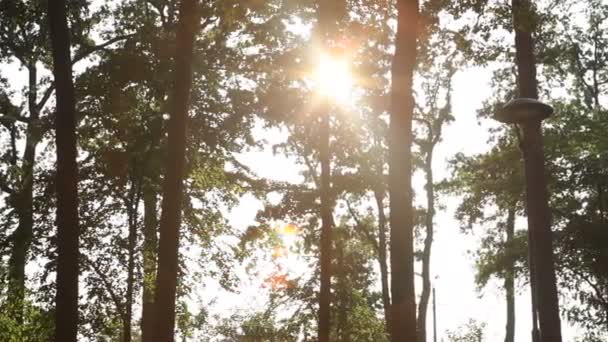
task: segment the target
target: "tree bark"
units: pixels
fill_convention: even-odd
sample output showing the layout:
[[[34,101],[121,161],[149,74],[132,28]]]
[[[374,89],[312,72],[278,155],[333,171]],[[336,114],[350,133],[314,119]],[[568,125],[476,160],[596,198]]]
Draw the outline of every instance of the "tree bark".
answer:
[[[383,200],[384,196],[383,191],[377,189],[374,193],[376,204],[378,208],[379,244],[378,258],[380,270],[382,295],[383,306],[385,317],[386,332],[390,332],[391,320],[390,305],[391,307],[388,275],[387,254],[386,225],[386,219]]]
[[[432,289],[433,301],[433,342],[437,342],[437,322],[436,303],[436,291],[434,285]]]
[[[196,0],[182,0],[180,5],[178,29],[176,39],[174,79],[171,109],[168,131],[168,156],[166,162],[166,173],[163,185],[162,211],[159,229],[158,270],[156,284],[155,301],[157,308],[154,320],[156,334],[148,337],[144,342],[163,341],[170,342],[174,340],[175,312],[175,304],[178,268],[179,234],[181,222],[181,211],[186,145],[186,130],[188,114],[189,98],[192,81],[192,64],[195,35],[198,30],[200,15]]]
[[[529,237],[529,248],[531,259],[535,265],[531,265],[531,283],[536,284],[533,288],[535,295],[535,307],[537,308],[541,342],[561,342],[561,328],[555,272],[554,268],[550,210],[545,171],[541,124],[540,120],[530,120],[521,124],[523,133],[521,146],[525,162],[526,197]],[[518,74],[517,82],[520,97],[538,99],[534,45],[531,26],[534,25],[533,12],[529,0],[512,0],[513,22],[515,33],[516,63]]]
[[[389,181],[391,237],[390,241],[391,253],[391,342],[416,342],[416,312],[414,278],[413,226],[412,191],[411,181],[412,171],[411,149],[412,139],[413,94],[412,85],[417,53],[417,38],[419,10],[418,0],[397,0],[398,23],[395,47],[395,53],[392,66],[391,108],[389,134]]]
[[[319,150],[321,166],[321,218],[322,222],[320,242],[320,281],[318,338],[320,342],[330,342],[330,326],[331,276],[332,244],[332,216],[330,188],[330,167],[329,144],[329,132],[330,128],[328,106],[323,106],[323,113],[321,113],[320,144]]]
[[[342,342],[350,342],[350,331],[347,326],[348,324],[348,316],[350,306],[349,299],[351,298],[348,286],[347,272],[345,268],[344,244],[343,239],[339,239],[336,243],[336,257],[338,265],[337,264],[338,269],[336,273],[337,283],[336,295],[339,305],[339,309],[337,314],[336,339]]]
[[[552,235],[550,224],[550,210],[548,206],[548,196],[546,179],[544,173],[544,156],[542,142],[540,122],[524,124],[523,132],[524,156],[526,163],[525,170],[527,186],[526,196],[528,209],[528,224],[532,240],[528,242],[533,256],[535,274],[531,275],[535,280],[536,303],[541,342],[561,342],[561,326],[559,314],[559,307],[553,258]]]
[[[431,145],[426,152],[424,170],[426,178],[427,211],[425,219],[426,235],[424,243],[422,258],[422,290],[418,310],[418,342],[426,342],[427,337],[426,328],[426,322],[429,300],[431,292],[430,269],[431,248],[433,240],[434,228],[435,201],[434,200],[434,181],[432,168],[433,152],[433,146]],[[434,140],[432,138],[428,140]]]
[[[508,209],[506,227],[506,251],[509,256],[505,274],[504,284],[506,295],[507,318],[506,327],[505,342],[514,342],[515,324],[515,292],[514,294],[515,286],[514,282],[515,280],[515,268],[513,256],[514,229],[515,225],[515,206],[513,205]]]
[[[78,315],[78,264],[79,252],[78,248],[79,230],[78,224],[77,163],[75,109],[75,101],[70,50],[70,40],[67,19],[67,6],[65,0],[48,1],[48,15],[49,19],[51,47],[53,59],[53,72],[56,88],[56,102],[55,129],[57,153],[57,172],[56,176],[57,196],[57,233],[58,253],[57,268],[55,322],[55,341],[67,342],[76,341],[77,337]]]
[[[150,180],[146,179],[142,187],[143,194],[144,210],[143,241],[143,275],[142,308],[142,319],[141,324],[142,336],[142,340],[146,341],[152,339],[154,335],[154,327],[153,323],[154,309],[154,288],[156,277],[157,245],[157,195],[153,186]]]
[[[126,202],[128,221],[128,245],[127,286],[125,304],[125,312],[123,322],[123,342],[131,342],[131,337],[132,327],[133,297],[135,277],[134,278],[135,264],[135,252],[137,241],[138,207],[140,199],[141,189],[139,185],[142,181],[141,176],[140,179],[131,181],[131,188],[129,196]]]

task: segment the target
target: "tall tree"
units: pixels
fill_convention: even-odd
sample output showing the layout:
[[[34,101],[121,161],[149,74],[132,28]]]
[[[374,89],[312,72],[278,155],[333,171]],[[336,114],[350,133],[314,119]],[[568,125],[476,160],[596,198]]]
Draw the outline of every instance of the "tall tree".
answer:
[[[397,0],[398,19],[394,58],[392,68],[391,104],[389,136],[389,182],[391,238],[390,243],[391,275],[391,342],[413,342],[417,339],[414,276],[413,228],[412,187],[411,181],[412,173],[412,159],[411,155],[412,137],[412,122],[414,106],[413,89],[413,76],[416,63],[419,8],[419,2],[415,0]]]
[[[27,70],[28,78],[27,88],[23,95],[27,100],[26,110],[22,111],[21,106],[17,106],[3,115],[0,121],[10,134],[10,148],[5,151],[5,158],[8,162],[8,170],[13,172],[0,173],[0,181],[3,185],[2,191],[8,195],[17,220],[16,227],[10,236],[11,246],[8,269],[8,278],[10,298],[10,306],[9,311],[19,326],[22,324],[23,306],[25,299],[25,282],[26,278],[25,269],[29,258],[34,231],[34,186],[36,159],[36,149],[42,139],[42,133],[51,127],[44,125],[44,129],[36,129],[33,123],[40,120],[42,111],[54,88],[47,83],[43,93],[41,90],[43,83],[40,76],[40,66],[36,64],[48,55],[48,46],[45,42],[48,26],[40,20],[46,17],[46,10],[43,5],[16,1],[14,2],[3,2],[0,9],[3,19],[0,23],[0,53],[5,57],[14,57]],[[23,153],[18,150],[19,138],[25,134]],[[7,104],[13,106],[7,95]]]
[[[177,285],[179,237],[181,222],[183,178],[184,173],[186,146],[186,129],[188,117],[189,98],[192,81],[192,59],[195,36],[198,31],[200,14],[197,0],[182,0],[180,4],[178,28],[176,36],[175,64],[173,88],[168,133],[168,147],[169,151],[166,162],[166,172],[163,187],[162,209],[159,230],[158,267],[155,291],[155,306],[163,310],[155,310],[156,335],[143,342],[150,342],[155,340],[170,341],[174,339],[176,289]]]
[[[332,234],[333,218],[333,207],[331,173],[330,137],[331,123],[330,116],[332,108],[329,98],[322,97],[318,110],[320,123],[319,138],[319,159],[321,167],[320,182],[320,209],[321,219],[320,252],[320,280],[318,326],[318,338],[320,342],[330,342],[330,321],[332,262],[333,252]],[[340,20],[340,14],[345,11],[345,0],[331,2],[323,1],[318,2],[318,18],[319,44],[326,54],[338,40],[337,36],[337,24]]]
[[[79,236],[78,205],[78,173],[76,161],[77,156],[75,118],[75,99],[72,72],[70,37],[67,20],[67,5],[65,0],[59,0],[54,2],[48,1],[48,15],[53,63],[53,72],[55,83],[56,100],[55,129],[57,156],[56,188],[57,196],[57,241],[58,245],[55,320],[55,341],[77,341],[78,314]]]
[[[424,133],[414,139],[420,149],[421,167],[425,177],[426,205],[426,211],[424,215],[424,222],[425,236],[421,255],[422,269],[422,288],[418,305],[417,325],[418,333],[418,342],[426,342],[427,338],[426,328],[428,307],[431,293],[431,253],[434,236],[436,207],[436,187],[433,170],[434,164],[433,158],[435,149],[441,140],[444,126],[453,120],[451,107],[452,79],[456,69],[454,65],[456,57],[455,53],[450,54],[445,51],[446,61],[437,61],[438,67],[432,69],[427,73],[424,86],[426,101],[418,101],[419,114],[413,119],[422,123]],[[450,45],[442,43],[445,48]],[[434,49],[443,51],[440,47]]]
[[[464,195],[456,211],[456,218],[471,229],[473,225],[478,223],[488,228],[477,254],[476,264],[477,268],[476,282],[480,288],[486,285],[491,277],[497,277],[504,285],[507,318],[505,326],[505,342],[513,342],[515,333],[515,279],[521,275],[525,260],[525,239],[515,231],[515,218],[522,212],[523,182],[523,172],[517,167],[521,162],[520,154],[515,145],[515,138],[509,135],[503,139],[489,152],[468,157],[458,154],[451,162],[455,171],[448,187],[451,193]],[[496,212],[492,211],[490,207],[496,207]]]
[[[153,335],[154,327],[153,323],[155,306],[154,305],[154,285],[156,276],[157,237],[157,208],[158,198],[156,190],[154,187],[155,182],[153,177],[145,178],[142,186],[144,209],[142,260],[143,266],[142,315],[141,323],[142,339],[147,337]]]
[[[330,338],[330,315],[331,293],[331,276],[332,246],[332,231],[333,219],[331,198],[330,165],[329,145],[330,127],[329,106],[322,105],[320,139],[319,154],[321,166],[321,219],[320,252],[320,282],[319,305],[318,322],[319,320],[318,333],[318,338],[320,342],[329,342]]]
[[[526,202],[528,222],[530,254],[530,273],[534,301],[533,305],[538,311],[540,334],[540,341],[547,342],[561,342],[561,330],[559,312],[559,307],[553,256],[553,238],[551,230],[551,217],[545,170],[545,160],[542,141],[541,120],[528,120],[521,124],[522,133],[521,146],[525,162],[526,194]],[[535,20],[533,8],[529,0],[513,0],[512,5],[515,40],[518,92],[520,97],[538,99],[536,72],[536,63],[534,54],[533,27]]]
[[[51,61],[50,48],[48,41],[48,16],[46,3],[22,1],[3,1],[0,5],[0,15],[4,20],[0,20],[0,59],[5,63],[17,62],[20,70],[25,69],[27,84],[22,91],[13,93],[8,91],[1,107],[8,106],[10,110],[1,109],[0,124],[9,133],[1,138],[8,148],[3,148],[1,156],[3,169],[0,173],[0,191],[7,194],[9,200],[2,204],[11,213],[2,219],[8,233],[6,244],[2,244],[2,249],[10,247],[10,256],[8,260],[8,280],[11,303],[5,312],[22,328],[27,330],[31,322],[23,322],[24,307],[33,302],[28,298],[28,294],[36,295],[35,291],[29,292],[26,286],[26,267],[30,261],[42,256],[46,250],[51,250],[45,257],[55,260],[55,249],[48,249],[43,243],[49,236],[52,224],[47,224],[46,220],[37,219],[51,214],[53,202],[48,201],[47,189],[54,185],[48,164],[40,163],[40,159],[49,156],[46,150],[39,147],[46,146],[52,130],[53,113],[47,109],[56,86],[51,77],[45,75]],[[68,15],[75,19],[71,21],[71,46],[75,53],[70,63],[74,64],[125,37],[115,37],[96,46],[87,37],[93,24],[93,17],[101,18],[97,12],[92,13],[84,6],[69,6]],[[14,95],[21,96],[26,100],[24,105],[13,106]]]

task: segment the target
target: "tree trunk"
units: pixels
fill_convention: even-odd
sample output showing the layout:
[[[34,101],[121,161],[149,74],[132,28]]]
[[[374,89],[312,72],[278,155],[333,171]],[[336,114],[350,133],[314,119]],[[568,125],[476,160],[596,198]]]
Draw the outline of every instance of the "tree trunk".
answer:
[[[530,276],[535,280],[536,303],[541,342],[561,342],[561,327],[555,274],[553,258],[552,235],[550,224],[550,210],[548,206],[548,196],[546,179],[544,173],[544,154],[542,150],[542,142],[540,122],[524,124],[524,136],[523,140],[524,148],[524,158],[526,162],[525,170],[527,186],[526,194],[528,210],[528,225],[531,233],[529,236],[534,239],[528,242],[533,256],[535,274]]]
[[[33,235],[33,177],[35,162],[35,155],[36,149],[39,139],[33,123],[30,122],[27,127],[27,134],[21,169],[22,174],[20,188],[16,192],[16,200],[17,206],[15,209],[17,213],[19,222],[17,227],[12,236],[13,244],[9,261],[9,287],[8,291],[10,299],[10,309],[11,315],[20,326],[23,322],[23,312],[25,296],[25,268]],[[34,122],[38,120],[39,114],[36,101],[37,95],[37,70],[35,65],[28,66],[29,80],[28,91],[29,89],[28,100],[29,119]]]
[[[319,156],[321,165],[320,188],[320,196],[321,206],[320,210],[321,218],[320,255],[320,281],[318,323],[318,342],[330,342],[331,319],[330,315],[331,297],[332,232],[333,218],[332,214],[333,206],[331,196],[330,152],[329,148],[330,130],[330,106],[328,98],[324,98],[320,108]],[[341,17],[345,14],[346,4],[344,0],[337,1],[319,1],[317,8],[318,30],[318,37],[323,48],[329,47],[338,29],[337,24]]]
[[[33,165],[35,157],[35,147],[29,144],[29,137],[26,142],[26,149],[22,169],[23,173],[21,184],[21,188],[17,194],[17,206],[16,210],[19,220],[18,225],[12,236],[13,244],[9,261],[9,290],[11,317],[13,317],[20,326],[23,322],[23,312],[25,296],[25,268],[32,240],[33,232]]]
[[[434,285],[432,289],[433,301],[433,342],[437,342],[437,322],[436,303],[436,291]]]
[[[329,342],[330,334],[330,320],[331,282],[332,238],[331,231],[333,218],[332,215],[330,192],[330,167],[329,144],[329,106],[323,106],[323,113],[321,113],[320,144],[319,150],[321,166],[321,218],[322,222],[320,242],[320,282],[319,309],[318,320],[319,318],[318,335],[319,342]]]
[[[347,326],[348,324],[348,315],[350,295],[351,294],[348,289],[348,276],[345,268],[344,257],[344,237],[336,242],[336,258],[338,263],[337,278],[336,298],[339,305],[336,332],[336,340],[343,342],[350,342],[350,332]]]
[[[391,321],[390,312],[390,297],[388,276],[387,255],[386,226],[386,216],[385,216],[383,199],[384,195],[381,190],[376,190],[374,193],[376,204],[378,208],[379,242],[379,247],[378,258],[380,270],[383,306],[385,317],[385,323],[386,331],[390,332]]]
[[[429,300],[431,292],[430,269],[431,248],[432,246],[434,230],[434,216],[435,212],[434,199],[434,181],[432,168],[433,150],[433,146],[430,146],[426,154],[424,170],[426,177],[426,185],[427,211],[425,220],[426,234],[422,257],[422,281],[423,285],[418,310],[418,342],[426,342],[427,337],[426,330],[426,322]]]
[[[56,176],[57,198],[57,224],[58,228],[57,237],[58,248],[55,320],[55,341],[67,342],[76,341],[77,337],[78,313],[78,260],[79,256],[78,245],[79,234],[78,221],[77,167],[76,160],[77,156],[75,122],[75,103],[70,51],[69,31],[67,21],[67,8],[65,0],[48,1],[48,12],[53,63],[53,72],[56,88],[56,103],[55,128],[57,155],[57,172]]]
[[[135,252],[137,240],[137,235],[138,207],[140,196],[140,188],[138,184],[142,182],[141,178],[137,181],[131,181],[131,191],[128,199],[126,202],[128,217],[128,254],[127,277],[127,286],[125,304],[125,311],[123,325],[123,342],[131,342],[132,322],[133,301],[135,261]]]
[[[513,256],[514,229],[515,225],[515,206],[513,205],[508,210],[506,226],[506,252],[509,257],[507,262],[504,283],[506,294],[507,318],[506,327],[505,342],[514,342],[515,324],[515,296],[514,292],[515,268]]]
[[[176,39],[174,79],[170,118],[168,129],[168,158],[166,162],[166,173],[163,185],[162,211],[159,229],[160,233],[158,255],[158,270],[156,282],[155,305],[163,310],[156,310],[154,321],[156,334],[149,336],[144,342],[162,341],[170,342],[174,340],[175,313],[175,304],[178,268],[179,233],[181,222],[181,209],[186,146],[186,129],[188,114],[189,98],[192,80],[192,67],[193,51],[195,36],[199,26],[199,11],[196,0],[181,0],[178,29]]]
[[[535,305],[538,311],[538,316],[540,331],[540,342],[561,342],[561,327],[553,255],[550,209],[548,203],[547,183],[545,173],[543,144],[542,139],[541,124],[540,120],[532,120],[521,124],[523,133],[521,145],[525,163],[526,197],[529,237],[529,248],[531,259],[535,264],[531,268],[531,282],[536,284],[533,289],[535,293]],[[518,88],[520,97],[538,98],[533,39],[531,34],[534,21],[532,9],[529,0],[512,0],[513,18],[515,33],[516,61],[518,76]]]
[[[141,324],[142,336],[142,340],[146,341],[153,339],[154,333],[153,317],[154,315],[154,286],[156,278],[157,240],[157,195],[153,186],[150,180],[146,178],[142,187],[143,194],[144,210],[143,241],[143,275],[142,308],[142,319]]]
[[[411,149],[412,139],[413,94],[412,85],[417,52],[417,31],[419,11],[419,4],[417,0],[397,0],[398,24],[392,70],[391,108],[389,134],[389,181],[391,237],[390,241],[391,253],[391,342],[414,342],[416,338],[416,313],[414,277],[413,226],[412,191],[411,181],[412,171]]]

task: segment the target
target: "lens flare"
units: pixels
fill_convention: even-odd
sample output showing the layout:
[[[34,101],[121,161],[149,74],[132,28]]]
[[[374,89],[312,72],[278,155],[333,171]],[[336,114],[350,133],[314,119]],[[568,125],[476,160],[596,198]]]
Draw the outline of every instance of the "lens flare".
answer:
[[[293,251],[298,233],[298,228],[292,224],[285,224],[276,227],[275,231],[279,239],[276,245],[272,247],[271,257],[272,263],[272,270],[269,275],[264,278],[264,286],[268,286],[273,290],[277,290],[291,288],[297,283],[294,277],[294,270],[297,270],[299,263],[297,254]]]
[[[347,103],[352,99],[353,77],[349,65],[349,61],[345,58],[340,58],[325,54],[321,54],[313,76],[319,95],[327,97],[339,103]]]

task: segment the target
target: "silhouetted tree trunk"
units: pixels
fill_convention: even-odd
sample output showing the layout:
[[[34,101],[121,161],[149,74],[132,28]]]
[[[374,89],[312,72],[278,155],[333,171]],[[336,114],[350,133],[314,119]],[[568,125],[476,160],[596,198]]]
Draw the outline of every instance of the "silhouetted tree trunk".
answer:
[[[331,322],[330,323],[331,289],[332,230],[333,220],[332,214],[333,208],[333,202],[331,197],[330,144],[330,112],[331,108],[328,99],[323,99],[320,108],[319,155],[321,167],[320,186],[320,196],[321,206],[320,211],[322,223],[320,241],[320,282],[318,324],[318,342],[329,342]],[[344,0],[328,1],[318,1],[317,13],[318,25],[318,37],[320,45],[324,48],[330,47],[338,28],[337,23],[345,12],[346,5]]]
[[[531,282],[536,284],[533,288],[536,294],[535,299],[538,315],[540,331],[540,341],[545,342],[561,342],[561,327],[553,257],[551,222],[551,216],[548,201],[547,183],[545,175],[544,155],[540,120],[530,120],[520,125],[523,133],[521,144],[525,162],[526,194],[530,253],[535,264],[531,269]],[[535,24],[535,20],[529,0],[512,0],[513,24],[515,31],[516,62],[518,75],[517,82],[520,97],[537,99],[538,97],[532,28]]]
[[[125,202],[127,208],[128,224],[128,244],[127,248],[128,252],[127,279],[127,286],[125,302],[125,311],[123,323],[123,342],[131,342],[133,302],[134,285],[135,279],[134,275],[135,267],[135,258],[137,238],[138,213],[138,209],[141,193],[141,189],[140,185],[142,181],[141,177],[134,177],[131,182],[131,187],[129,195]]]
[[[348,319],[350,296],[351,294],[348,288],[348,277],[344,259],[345,261],[344,250],[345,246],[344,241],[345,237],[343,236],[340,238],[336,239],[336,249],[335,247],[337,266],[338,270],[336,272],[336,286],[335,297],[338,297],[339,308],[337,311],[337,316],[336,333],[335,337],[338,341],[345,342],[350,342],[350,332],[348,328]]]
[[[332,217],[332,210],[330,190],[330,167],[329,144],[329,106],[324,106],[322,115],[321,113],[320,144],[319,150],[321,166],[321,217],[322,223],[320,240],[320,272],[319,317],[318,336],[320,342],[329,342],[330,329],[331,273],[332,247],[332,236],[331,231],[333,218]]]
[[[142,253],[143,265],[142,317],[141,325],[142,335],[142,340],[148,341],[154,337],[154,329],[153,321],[155,305],[154,304],[154,289],[156,277],[157,241],[157,194],[150,179],[145,179],[142,187],[144,208],[143,241],[143,249]]]
[[[14,190],[12,196],[15,200],[18,219],[18,225],[11,237],[13,243],[9,260],[9,287],[8,291],[10,299],[9,303],[11,315],[20,326],[23,321],[23,311],[25,296],[25,269],[33,235],[33,185],[36,147],[40,139],[35,126],[30,122],[27,127],[25,147],[22,159],[20,187]],[[38,92],[37,81],[37,68],[34,64],[27,66],[29,78],[28,87],[28,103],[29,119],[34,123],[39,117],[39,111],[37,101]],[[12,165],[17,165],[15,157]]]
[[[506,248],[509,256],[506,268],[504,283],[506,293],[507,315],[505,342],[514,342],[515,324],[515,297],[514,290],[515,286],[514,282],[515,278],[515,269],[514,260],[512,256],[513,252],[515,217],[515,205],[513,205],[508,209],[506,227]]]
[[[155,289],[155,302],[156,308],[154,318],[156,334],[147,337],[143,342],[164,341],[170,342],[174,340],[175,312],[175,304],[178,268],[179,233],[181,222],[181,211],[186,145],[186,131],[190,90],[192,81],[192,70],[193,49],[195,37],[200,25],[199,21],[200,15],[196,0],[182,0],[180,6],[174,63],[174,79],[170,117],[168,127],[168,154],[166,162],[166,172],[163,187],[162,209],[159,229],[160,233],[158,252],[158,270]]]
[[[70,41],[67,20],[67,8],[65,0],[48,1],[48,13],[50,28],[50,36],[53,61],[53,72],[56,89],[56,101],[55,130],[57,154],[57,172],[56,176],[57,198],[57,235],[58,253],[57,268],[55,322],[55,341],[67,342],[76,341],[77,337],[78,315],[78,264],[79,252],[78,248],[79,230],[78,226],[77,169],[76,159],[75,104],[70,47]]]
[[[390,313],[390,296],[388,275],[387,254],[386,225],[386,219],[383,200],[384,194],[382,190],[376,190],[374,193],[375,198],[378,209],[378,230],[379,240],[378,247],[379,247],[378,254],[380,273],[383,307],[385,316],[385,321],[386,331],[390,333],[390,326],[391,322]]]
[[[437,342],[437,321],[436,302],[436,290],[434,286],[433,286],[432,290],[433,300],[433,342]]]
[[[424,170],[426,182],[427,212],[425,218],[426,235],[422,255],[422,290],[418,310],[418,342],[426,342],[427,335],[426,332],[426,322],[429,300],[431,292],[430,271],[430,267],[431,249],[433,240],[434,228],[435,203],[434,198],[434,182],[432,166],[434,143],[431,141],[425,152]],[[432,135],[429,140],[434,140]]]
[[[419,4],[417,0],[397,0],[398,24],[395,47],[395,53],[392,66],[391,106],[389,134],[389,180],[391,243],[391,342],[414,342],[416,338],[416,311],[414,281],[413,230],[412,191],[411,181],[412,171],[411,149],[412,141],[413,92],[412,85],[417,53],[417,31],[419,12]]]

